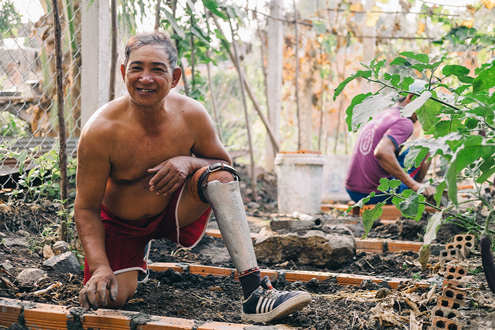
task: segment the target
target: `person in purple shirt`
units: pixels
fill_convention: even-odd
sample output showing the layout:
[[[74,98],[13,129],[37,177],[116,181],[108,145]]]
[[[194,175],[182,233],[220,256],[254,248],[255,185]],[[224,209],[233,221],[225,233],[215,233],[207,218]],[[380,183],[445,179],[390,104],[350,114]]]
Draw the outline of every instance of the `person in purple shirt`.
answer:
[[[381,178],[398,179],[403,183],[397,190],[402,191],[408,189],[418,191],[427,172],[430,162],[423,162],[420,167],[411,169],[407,173],[403,168],[403,161],[407,151],[401,152],[401,145],[412,135],[417,116],[415,112],[410,118],[401,117],[400,110],[412,101],[413,93],[401,98],[395,105],[382,111],[368,123],[364,127],[359,134],[354,149],[350,166],[346,179],[346,189],[352,199],[356,202],[367,196],[373,191],[378,193],[377,187]],[[366,204],[374,204],[384,201],[388,196],[375,196]],[[433,195],[436,191],[429,185],[424,193],[427,197]],[[422,90],[425,84],[418,81],[410,87]],[[391,204],[391,198],[386,201]],[[410,88],[409,91],[414,91]]]

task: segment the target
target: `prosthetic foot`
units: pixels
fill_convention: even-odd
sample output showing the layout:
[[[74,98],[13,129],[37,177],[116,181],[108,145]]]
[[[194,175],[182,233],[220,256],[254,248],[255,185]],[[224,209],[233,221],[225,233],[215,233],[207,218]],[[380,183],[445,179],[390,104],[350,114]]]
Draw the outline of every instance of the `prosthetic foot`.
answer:
[[[266,322],[286,316],[305,307],[312,300],[308,292],[300,291],[289,292],[275,290],[266,276],[262,281],[254,250],[249,228],[239,188],[239,177],[236,170],[229,166],[221,164],[214,164],[209,166],[206,171],[225,170],[233,174],[236,181],[222,183],[216,180],[207,182],[208,174],[202,175],[198,183],[200,194],[212,207],[225,245],[238,272],[246,300],[243,303],[242,319],[251,320],[257,322]]]

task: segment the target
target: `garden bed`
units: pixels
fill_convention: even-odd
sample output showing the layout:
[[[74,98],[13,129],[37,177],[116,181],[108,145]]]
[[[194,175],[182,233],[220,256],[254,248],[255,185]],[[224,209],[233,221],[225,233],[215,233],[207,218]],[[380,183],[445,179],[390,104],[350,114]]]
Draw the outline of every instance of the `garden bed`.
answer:
[[[313,300],[309,307],[274,323],[301,328],[328,329],[403,329],[402,323],[408,325],[411,309],[406,300],[419,301],[420,319],[425,330],[430,325],[431,311],[436,304],[440,291],[441,284],[432,290],[430,284],[442,282],[434,266],[438,262],[434,256],[430,260],[433,267],[421,272],[417,253],[412,251],[389,252],[377,253],[359,251],[352,260],[341,268],[334,270],[299,264],[291,260],[280,264],[260,264],[262,268],[272,270],[274,286],[280,289],[301,289],[310,292]],[[222,276],[204,275],[169,270],[160,272],[152,271],[148,282],[139,286],[136,294],[121,311],[133,311],[151,315],[180,318],[202,322],[210,321],[242,324],[240,317],[241,301],[241,288],[233,273]],[[57,219],[56,213],[61,205],[46,202],[42,204],[8,206],[2,205],[0,259],[0,276],[16,285],[15,278],[24,268],[40,268],[44,260],[42,250],[44,244],[52,244],[55,239]],[[63,306],[70,308],[78,307],[78,294],[82,286],[82,274],[61,274],[47,271],[47,277],[37,283],[36,287],[13,287],[0,289],[0,297]],[[226,268],[234,268],[221,239],[207,235],[193,250],[179,248],[173,243],[163,240],[153,241],[149,258],[154,263],[190,264]],[[491,293],[485,288],[483,273],[479,274],[476,256],[473,262],[474,267],[468,278],[473,288],[472,294],[482,295],[484,300],[478,297],[469,301],[463,310],[465,329],[483,319],[492,311]],[[389,281],[393,278],[409,279],[390,291],[386,297],[376,296],[380,289],[388,290],[387,285],[361,281],[366,275],[377,279]],[[259,220],[250,222],[252,230],[268,222]],[[352,274],[353,283],[344,283],[338,278],[344,278]],[[59,284],[47,292],[38,295],[34,292]],[[305,277],[286,277],[291,273],[304,273]],[[19,244],[8,246],[4,243],[17,240]],[[393,315],[392,319],[385,318],[384,310]],[[335,276],[319,276],[323,273],[342,274]],[[286,278],[277,276],[284,270]],[[417,282],[428,283],[418,287]],[[320,272],[312,275],[304,272]],[[311,280],[312,276],[321,280]],[[425,299],[430,291],[429,299]],[[212,221],[211,228],[215,227]]]

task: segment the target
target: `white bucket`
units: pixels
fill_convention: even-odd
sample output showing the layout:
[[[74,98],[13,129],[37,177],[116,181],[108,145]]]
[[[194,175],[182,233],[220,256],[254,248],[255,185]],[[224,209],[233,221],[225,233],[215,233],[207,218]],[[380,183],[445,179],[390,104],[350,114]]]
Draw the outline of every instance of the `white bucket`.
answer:
[[[275,168],[277,176],[278,192],[278,209],[279,213],[291,213],[296,212],[313,214],[321,212],[323,168],[325,161],[324,156],[317,154],[307,154],[303,153],[295,154],[286,154],[282,153],[276,155],[275,162]]]

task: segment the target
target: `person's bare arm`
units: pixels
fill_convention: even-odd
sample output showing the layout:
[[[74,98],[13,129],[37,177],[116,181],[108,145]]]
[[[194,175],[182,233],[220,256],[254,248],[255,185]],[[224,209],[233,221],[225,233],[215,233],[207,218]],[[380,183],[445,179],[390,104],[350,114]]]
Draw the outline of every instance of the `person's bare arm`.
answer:
[[[385,171],[401,181],[403,183],[407,185],[411,190],[417,191],[421,186],[421,184],[410,177],[401,167],[395,155],[396,148],[393,142],[387,137],[383,137],[378,144],[374,151],[374,154],[381,166]],[[435,193],[434,189],[430,186],[428,186],[425,192],[427,196],[431,195]]]
[[[191,119],[190,126],[187,127],[195,137],[195,142],[191,150],[195,157],[183,156],[174,157],[147,171],[150,173],[155,173],[154,177],[150,180],[150,190],[156,192],[157,195],[170,193],[175,191],[189,176],[201,168],[216,163],[232,164],[230,156],[217,137],[213,121],[204,108],[196,104],[197,107],[194,112],[194,117]]]
[[[79,299],[82,307],[88,308],[106,307],[107,303],[107,290],[111,291],[109,297],[113,302],[117,297],[117,280],[109,264],[105,248],[105,233],[100,214],[101,205],[110,171],[110,162],[109,149],[101,132],[94,128],[90,128],[84,131],[79,141],[78,152],[77,183],[77,190],[75,204],[75,220],[79,236],[82,242],[92,277],[81,291]]]

